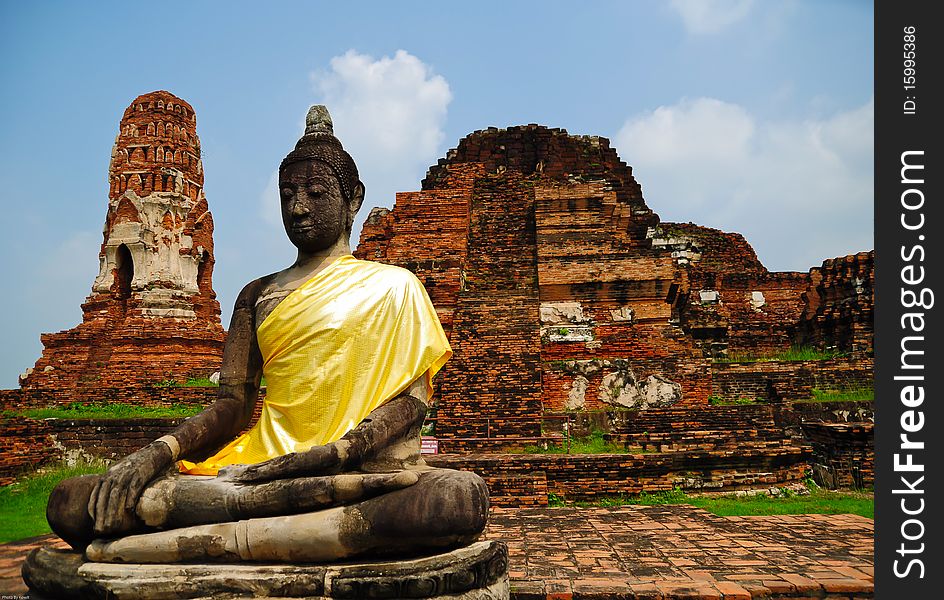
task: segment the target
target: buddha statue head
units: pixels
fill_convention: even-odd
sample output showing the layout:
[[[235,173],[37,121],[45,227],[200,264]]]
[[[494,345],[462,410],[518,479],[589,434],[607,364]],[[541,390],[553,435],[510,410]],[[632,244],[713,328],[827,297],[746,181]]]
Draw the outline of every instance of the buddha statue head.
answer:
[[[324,105],[311,106],[307,115],[305,132],[296,145],[281,163],[279,173],[279,189],[283,222],[289,238],[296,247],[305,252],[315,252],[329,248],[342,237],[348,240],[355,216],[364,200],[364,185],[359,181],[357,168],[351,156],[344,150],[340,141],[334,136],[332,119]]]

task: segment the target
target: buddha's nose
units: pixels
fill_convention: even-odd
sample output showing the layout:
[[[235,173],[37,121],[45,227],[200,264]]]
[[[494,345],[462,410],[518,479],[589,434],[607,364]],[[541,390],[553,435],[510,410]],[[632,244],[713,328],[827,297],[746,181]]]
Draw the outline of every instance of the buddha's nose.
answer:
[[[303,216],[311,212],[311,208],[309,198],[303,195],[297,198],[296,202],[292,205],[292,212],[293,216]]]

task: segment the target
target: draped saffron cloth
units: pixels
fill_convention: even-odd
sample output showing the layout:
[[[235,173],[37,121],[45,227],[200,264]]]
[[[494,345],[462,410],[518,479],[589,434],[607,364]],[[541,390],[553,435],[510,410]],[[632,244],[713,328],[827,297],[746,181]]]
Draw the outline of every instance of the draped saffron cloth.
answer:
[[[425,288],[411,272],[398,267],[357,259],[349,255],[340,257],[282,300],[257,329],[257,338],[262,357],[267,389],[258,423],[201,464],[180,460],[180,472],[197,475],[215,475],[221,467],[232,464],[251,464],[335,441],[359,424],[370,412],[404,391],[414,381],[425,374],[428,382],[453,354]]]

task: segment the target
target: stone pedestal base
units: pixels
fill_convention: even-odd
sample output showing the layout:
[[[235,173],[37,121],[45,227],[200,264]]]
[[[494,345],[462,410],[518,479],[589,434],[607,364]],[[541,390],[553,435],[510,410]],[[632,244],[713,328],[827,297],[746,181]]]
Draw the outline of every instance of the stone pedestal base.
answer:
[[[409,598],[463,600],[507,600],[509,596],[507,548],[503,542],[483,541],[442,554],[405,560],[351,562],[321,565],[251,564],[117,564],[88,562],[78,553],[45,548],[34,550],[23,565],[23,577],[34,598],[65,598],[129,600],[196,599],[254,597],[319,600],[369,598]]]

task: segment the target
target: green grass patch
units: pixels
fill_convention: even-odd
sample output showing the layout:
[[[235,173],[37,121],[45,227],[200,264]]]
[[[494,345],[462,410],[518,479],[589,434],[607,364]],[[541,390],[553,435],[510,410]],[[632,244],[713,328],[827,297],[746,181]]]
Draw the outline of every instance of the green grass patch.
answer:
[[[190,378],[184,383],[182,387],[219,387],[219,384],[214,382],[207,377],[203,377],[199,378]]]
[[[153,384],[155,387],[164,388],[189,387],[219,387],[219,384],[212,381],[207,377],[202,377],[198,378],[190,378],[185,382],[181,383],[176,380],[171,379],[163,380],[157,383]]]
[[[868,388],[849,389],[831,390],[824,390],[814,388],[812,391],[813,395],[810,401],[822,402],[837,401],[874,401],[874,388]]]
[[[796,346],[787,350],[773,354],[761,355],[748,353],[744,354],[734,353],[724,357],[713,358],[711,362],[720,363],[749,362],[770,362],[781,361],[785,362],[800,361],[818,361],[846,357],[847,353],[834,350],[822,350],[807,346]]]
[[[747,405],[760,403],[762,401],[756,398],[743,397],[728,399],[718,396],[709,396],[708,400],[710,405],[720,406],[729,405]]]
[[[181,404],[176,404],[166,407],[144,407],[135,405],[118,403],[95,403],[73,402],[65,406],[61,407],[13,410],[4,411],[4,416],[18,416],[36,419],[56,418],[61,419],[119,419],[142,418],[170,418],[189,417],[202,411],[203,407],[199,405]]]
[[[74,467],[58,466],[44,468],[19,478],[16,482],[8,486],[0,487],[0,514],[4,515],[0,522],[0,543],[51,533],[45,518],[45,509],[49,494],[60,481],[66,478],[93,473],[102,473],[106,468],[103,463],[78,465]]]
[[[600,430],[595,430],[587,437],[572,437],[569,445],[564,441],[554,444],[526,446],[521,453],[532,454],[626,454],[631,453],[628,449],[621,445],[613,443],[604,439],[604,432]]]
[[[775,497],[763,494],[739,497],[732,495],[704,496],[691,496],[680,490],[655,493],[644,493],[632,496],[626,495],[608,497],[593,501],[576,501],[568,504],[581,507],[598,506],[621,506],[630,504],[649,505],[689,504],[720,516],[779,515],[784,514],[854,514],[874,519],[874,500],[872,492],[858,491],[838,491],[822,489],[814,485],[809,486],[810,495],[802,495],[786,492],[783,496]]]
[[[803,496],[773,497],[763,495],[739,498],[730,496],[692,498],[692,504],[720,516],[803,514],[855,514],[874,519],[874,499],[871,493],[856,491],[837,491],[820,489]]]

